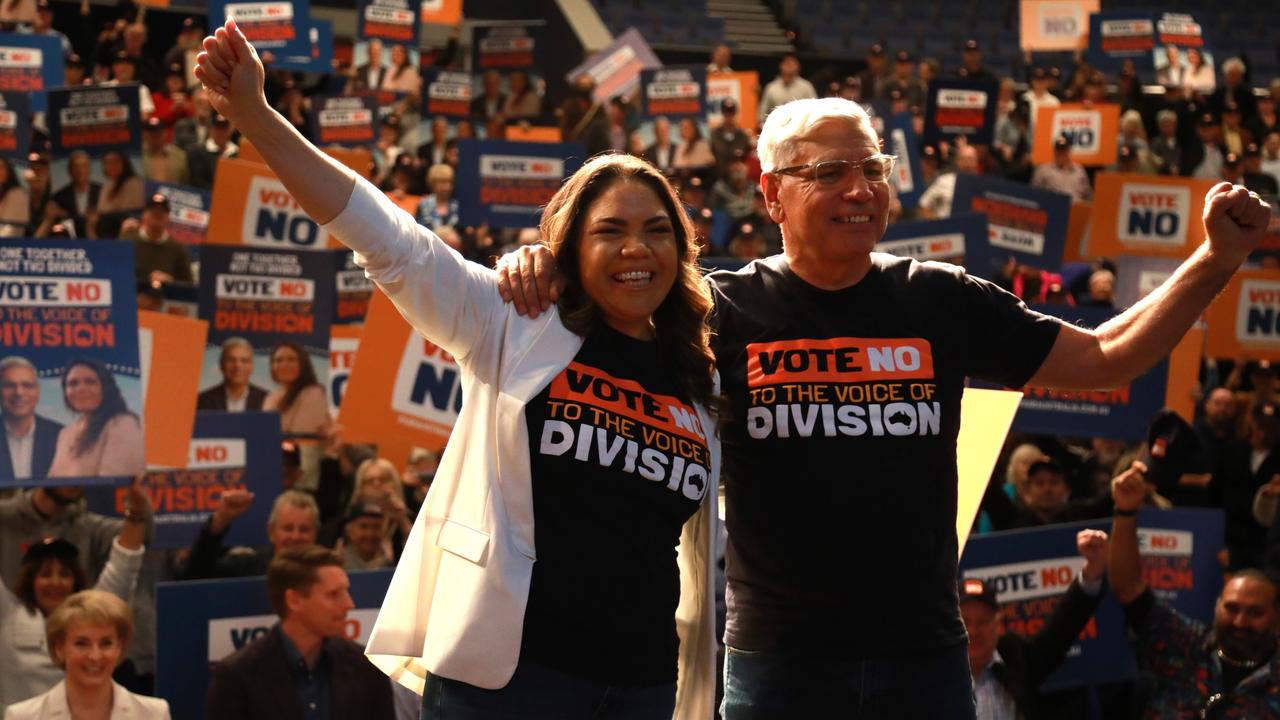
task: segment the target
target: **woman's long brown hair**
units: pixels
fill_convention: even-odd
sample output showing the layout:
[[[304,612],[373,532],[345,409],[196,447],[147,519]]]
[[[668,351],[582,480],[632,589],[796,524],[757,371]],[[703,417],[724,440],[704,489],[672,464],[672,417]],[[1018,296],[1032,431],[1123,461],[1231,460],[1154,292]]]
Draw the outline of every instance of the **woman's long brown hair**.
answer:
[[[585,216],[592,203],[615,182],[631,181],[644,183],[657,195],[671,220],[677,244],[678,265],[673,287],[654,314],[654,324],[661,354],[668,367],[677,373],[677,381],[690,400],[714,411],[716,404],[713,394],[714,356],[710,348],[710,331],[707,320],[712,308],[710,291],[697,266],[696,230],[668,181],[656,168],[640,158],[622,154],[604,154],[591,159],[565,182],[544,209],[540,226],[541,236],[555,257],[558,270],[566,282],[557,307],[565,326],[577,335],[585,336],[602,323],[597,307],[583,289],[580,273],[579,251]]]

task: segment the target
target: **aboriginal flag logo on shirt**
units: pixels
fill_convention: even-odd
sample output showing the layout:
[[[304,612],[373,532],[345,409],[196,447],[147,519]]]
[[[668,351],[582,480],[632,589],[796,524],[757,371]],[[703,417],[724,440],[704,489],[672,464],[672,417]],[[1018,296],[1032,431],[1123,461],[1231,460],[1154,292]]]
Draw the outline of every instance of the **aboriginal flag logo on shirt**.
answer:
[[[916,338],[869,339],[869,338],[800,339],[751,344],[747,345],[748,434],[754,439],[826,436],[923,436],[940,434],[941,406],[937,398],[931,347],[927,340]]]
[[[549,389],[548,412],[539,443],[539,453],[548,456],[570,455],[577,461],[637,474],[648,480],[663,483],[670,490],[696,501],[702,498],[708,487],[710,459],[705,433],[695,408],[677,398],[648,392],[637,382],[613,377],[603,371],[574,361],[554,379]]]

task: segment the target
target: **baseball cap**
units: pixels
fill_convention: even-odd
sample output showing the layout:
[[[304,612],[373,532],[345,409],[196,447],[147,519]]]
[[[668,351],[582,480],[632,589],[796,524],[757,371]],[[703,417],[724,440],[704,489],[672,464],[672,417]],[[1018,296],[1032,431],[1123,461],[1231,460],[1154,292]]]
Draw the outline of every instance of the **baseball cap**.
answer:
[[[913,58],[910,52],[906,50],[899,50],[896,55],[896,61],[900,63],[908,63],[913,61]]]
[[[878,43],[873,43],[868,50],[868,54],[874,56],[880,56],[884,55],[885,50],[882,44]]]
[[[738,110],[738,104],[732,97],[727,97],[721,103],[721,114],[735,114]]]
[[[1071,145],[1069,138],[1064,134],[1060,134],[1055,138],[1054,145],[1054,149],[1057,150],[1069,149]]]
[[[995,589],[979,578],[961,578],[959,585],[959,599],[961,603],[971,600],[977,600],[987,605],[994,610],[998,610],[998,604]]]
[[[968,39],[964,44],[963,48],[965,52],[974,51],[978,51],[980,48],[978,41],[974,39]]]
[[[170,201],[165,195],[157,193],[150,196],[144,206],[144,210],[150,209],[154,207],[162,207],[167,213],[170,209]]]
[[[1257,157],[1261,157],[1261,150],[1257,144],[1251,142],[1246,145],[1243,152],[1243,157],[1248,158]]]
[[[375,503],[357,503],[350,508],[345,515],[343,522],[344,526],[359,519],[368,517],[372,518],[381,519],[385,518],[385,512],[381,506]]]

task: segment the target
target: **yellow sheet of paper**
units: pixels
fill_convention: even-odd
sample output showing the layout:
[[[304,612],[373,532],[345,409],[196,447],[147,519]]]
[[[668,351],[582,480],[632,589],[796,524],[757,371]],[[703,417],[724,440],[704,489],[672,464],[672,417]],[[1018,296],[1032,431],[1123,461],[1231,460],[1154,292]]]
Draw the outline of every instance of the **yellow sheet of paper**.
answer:
[[[986,488],[1023,395],[1019,392],[987,389],[966,388],[963,395],[961,425],[957,441],[958,497],[956,526],[959,550],[962,554]]]

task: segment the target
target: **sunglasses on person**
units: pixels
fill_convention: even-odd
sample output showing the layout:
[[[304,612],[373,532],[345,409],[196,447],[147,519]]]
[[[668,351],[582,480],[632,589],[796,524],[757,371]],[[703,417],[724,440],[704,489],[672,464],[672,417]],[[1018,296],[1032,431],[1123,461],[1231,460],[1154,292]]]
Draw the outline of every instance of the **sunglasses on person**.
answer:
[[[794,166],[773,170],[773,174],[785,174],[805,178],[821,186],[840,186],[851,182],[854,174],[859,172],[868,183],[888,182],[896,161],[896,156],[884,154],[876,154],[859,161],[843,160],[833,160]]]

